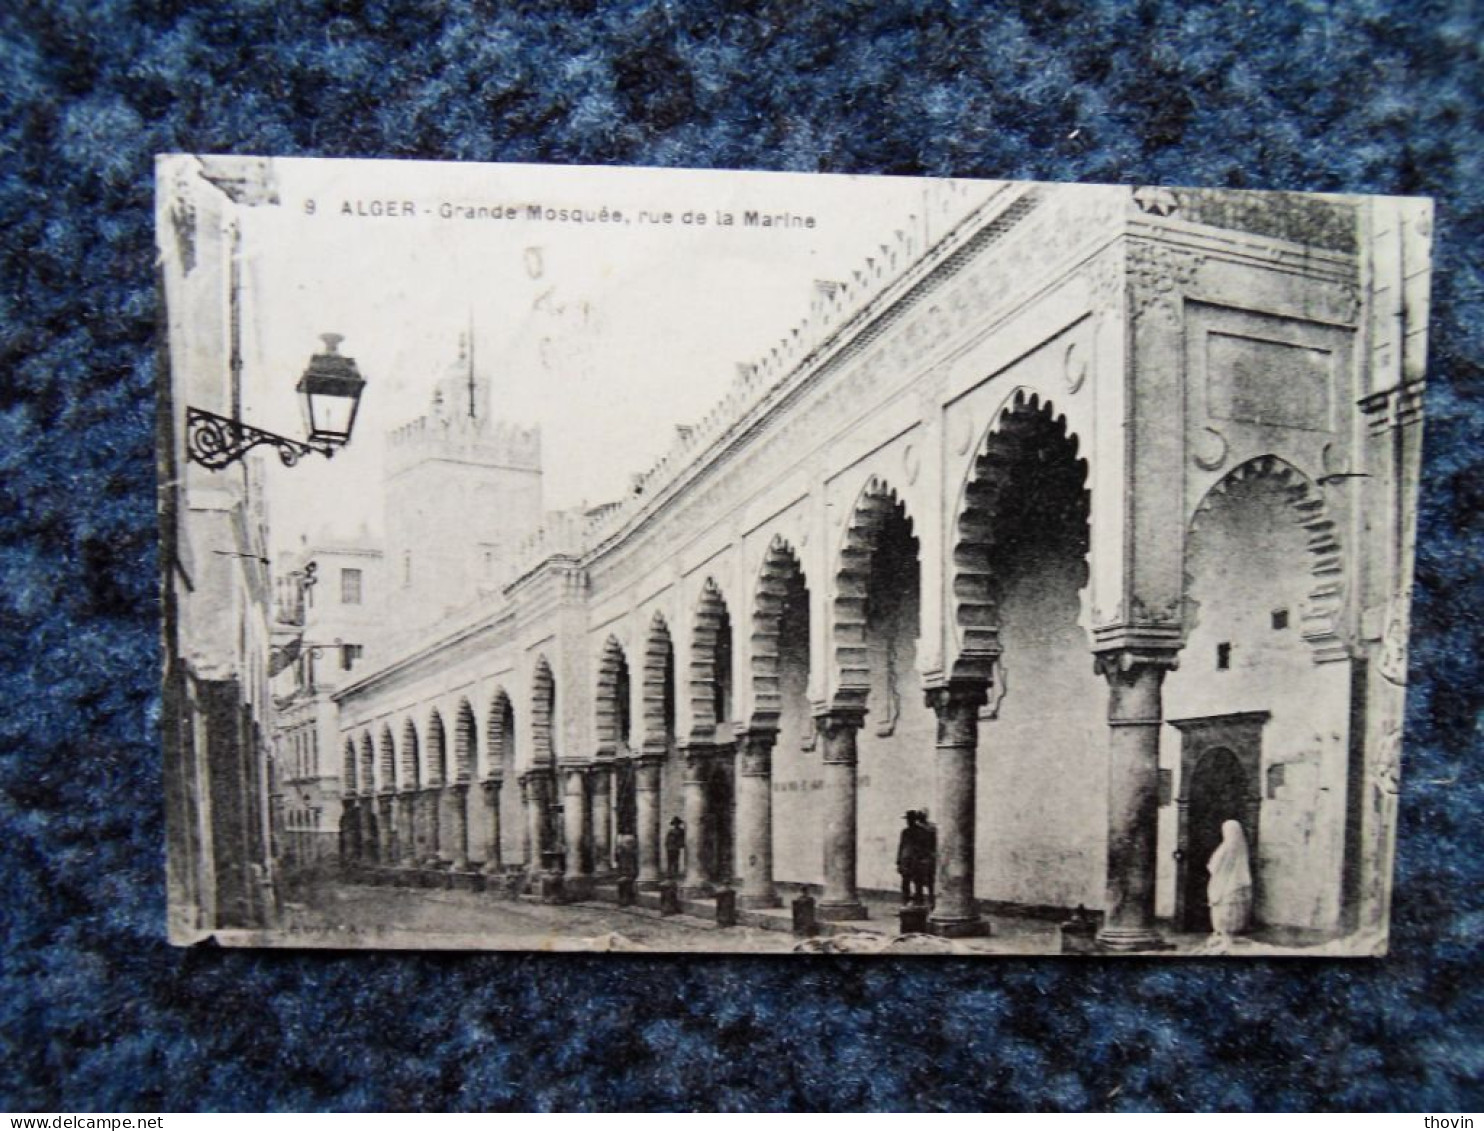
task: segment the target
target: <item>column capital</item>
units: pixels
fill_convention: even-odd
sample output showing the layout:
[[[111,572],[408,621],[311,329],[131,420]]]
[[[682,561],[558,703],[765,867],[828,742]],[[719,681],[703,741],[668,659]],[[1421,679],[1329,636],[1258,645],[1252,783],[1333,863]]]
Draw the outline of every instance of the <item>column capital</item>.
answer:
[[[955,679],[924,689],[925,704],[939,714],[970,711],[975,713],[989,701],[989,682],[984,680]]]
[[[736,738],[738,748],[761,746],[771,749],[777,743],[778,733],[777,728],[769,727],[755,727],[739,728]]]
[[[452,791],[458,794],[467,794],[469,790],[470,784],[467,780],[459,781],[457,780],[447,784],[444,788]]]
[[[815,716],[816,727],[823,741],[822,757],[825,764],[855,765],[857,760],[856,735],[864,720],[865,710],[851,707],[847,708],[834,708]]]
[[[818,711],[814,715],[815,723],[820,732],[828,737],[832,733],[845,729],[857,730],[863,725],[867,712],[866,707],[854,705],[834,705]]]
[[[707,780],[707,772],[716,749],[712,744],[687,742],[678,747],[684,759],[684,773],[683,780],[688,783],[693,782],[703,782]]]
[[[1162,672],[1178,669],[1181,646],[1153,646],[1143,644],[1096,651],[1093,655],[1095,673],[1111,680],[1121,676],[1132,676],[1141,670],[1156,669]]]
[[[937,722],[937,747],[974,747],[977,743],[978,725],[980,708],[988,702],[989,683],[977,680],[956,680],[942,686],[926,689],[925,696],[927,705],[935,711]]]
[[[773,729],[755,728],[740,734],[738,739],[739,767],[740,775],[746,777],[771,777],[771,755],[777,740],[777,733]]]

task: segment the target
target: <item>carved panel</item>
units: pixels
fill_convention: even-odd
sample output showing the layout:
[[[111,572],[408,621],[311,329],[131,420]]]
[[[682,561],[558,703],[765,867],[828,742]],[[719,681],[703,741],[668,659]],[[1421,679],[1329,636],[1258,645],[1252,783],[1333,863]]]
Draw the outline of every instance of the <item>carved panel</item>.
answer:
[[[1206,376],[1209,411],[1213,417],[1224,420],[1313,431],[1332,431],[1334,353],[1325,349],[1214,331],[1206,335]]]

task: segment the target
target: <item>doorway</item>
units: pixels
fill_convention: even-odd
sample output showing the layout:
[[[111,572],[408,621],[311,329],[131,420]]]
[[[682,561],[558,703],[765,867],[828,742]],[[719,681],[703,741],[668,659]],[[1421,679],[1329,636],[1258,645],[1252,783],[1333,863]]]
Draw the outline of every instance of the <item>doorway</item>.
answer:
[[[1222,823],[1237,819],[1246,835],[1254,882],[1254,923],[1260,906],[1259,845],[1261,739],[1268,712],[1247,713],[1172,721],[1182,735],[1177,861],[1176,922],[1180,930],[1206,934],[1212,928],[1207,897],[1207,863],[1221,841]]]

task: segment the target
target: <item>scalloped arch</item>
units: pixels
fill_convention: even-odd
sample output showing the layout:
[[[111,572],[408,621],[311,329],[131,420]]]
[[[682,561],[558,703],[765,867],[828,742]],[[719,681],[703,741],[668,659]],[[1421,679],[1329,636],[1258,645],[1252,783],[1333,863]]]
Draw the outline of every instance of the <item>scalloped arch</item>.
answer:
[[[708,577],[704,583],[695,613],[689,669],[690,732],[694,739],[715,740],[716,727],[722,720],[717,719],[715,693],[722,629],[730,621],[726,602],[713,578]]]
[[[666,701],[670,690],[666,685],[670,674],[668,670],[673,656],[673,643],[666,619],[657,610],[652,616],[646,637],[643,658],[642,710],[644,731],[642,741],[648,746],[663,749],[668,743],[668,721],[666,717]]]
[[[1034,462],[1068,457],[1079,473],[1084,504],[1090,513],[1087,460],[1079,455],[1080,441],[1051,401],[1033,391],[1019,388],[1003,401],[983,434],[961,491],[952,560],[952,588],[953,618],[959,646],[953,665],[954,679],[989,682],[1002,650],[993,566],[996,543],[995,523],[1010,492],[1017,487],[1016,474]]]
[[[622,643],[611,634],[605,642],[600,658],[597,684],[596,707],[597,754],[607,756],[615,755],[620,739],[620,722],[623,706],[619,701],[620,678],[628,674],[628,662]]]
[[[780,534],[773,537],[765,554],[758,580],[751,639],[751,664],[754,703],[751,726],[760,730],[777,731],[782,708],[781,690],[780,639],[784,607],[792,588],[806,585],[806,580],[793,546]]]
[[[1295,520],[1307,535],[1305,568],[1311,578],[1310,590],[1300,616],[1301,636],[1313,648],[1316,663],[1348,658],[1349,653],[1341,628],[1347,581],[1344,556],[1335,519],[1330,515],[1321,488],[1302,471],[1276,455],[1267,454],[1244,461],[1211,486],[1192,513],[1188,529],[1193,535],[1205,515],[1238,484],[1255,479],[1272,480],[1280,489]],[[1190,577],[1186,577],[1186,591],[1190,589]]]
[[[533,762],[537,767],[552,765],[555,761],[556,753],[553,741],[553,719],[556,690],[554,678],[548,661],[543,654],[538,659],[533,673],[531,728]]]
[[[840,553],[840,562],[834,581],[832,640],[836,675],[835,706],[862,709],[869,697],[870,681],[868,646],[869,585],[872,563],[884,530],[895,515],[905,522],[910,534],[913,529],[913,522],[895,488],[880,477],[872,475],[857,498]]]

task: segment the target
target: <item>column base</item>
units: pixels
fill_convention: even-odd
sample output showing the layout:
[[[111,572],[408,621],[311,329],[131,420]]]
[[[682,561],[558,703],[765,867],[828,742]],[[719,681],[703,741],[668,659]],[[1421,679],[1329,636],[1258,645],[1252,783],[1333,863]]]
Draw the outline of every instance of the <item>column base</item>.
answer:
[[[641,878],[637,880],[637,890],[643,892],[648,892],[659,891],[664,885],[664,881],[658,878],[650,879]]]
[[[853,921],[869,919],[868,909],[862,904],[858,902],[827,902],[821,901],[816,904],[815,917],[820,920],[829,921]]]
[[[715,893],[715,886],[707,880],[697,883],[682,884],[679,888],[679,894],[682,899],[710,899]]]
[[[568,901],[582,901],[590,898],[593,891],[593,876],[585,874],[565,875],[562,879],[563,897]]]
[[[987,937],[991,934],[990,924],[978,915],[970,917],[939,918],[930,916],[928,922],[928,932],[934,936],[946,938],[964,938]]]
[[[737,908],[749,910],[778,908],[783,905],[782,899],[776,892],[754,893],[739,892],[736,898]]]
[[[1159,951],[1173,949],[1172,945],[1164,941],[1161,935],[1151,927],[1105,927],[1096,935],[1096,944],[1099,950],[1123,952],[1146,951]]]

